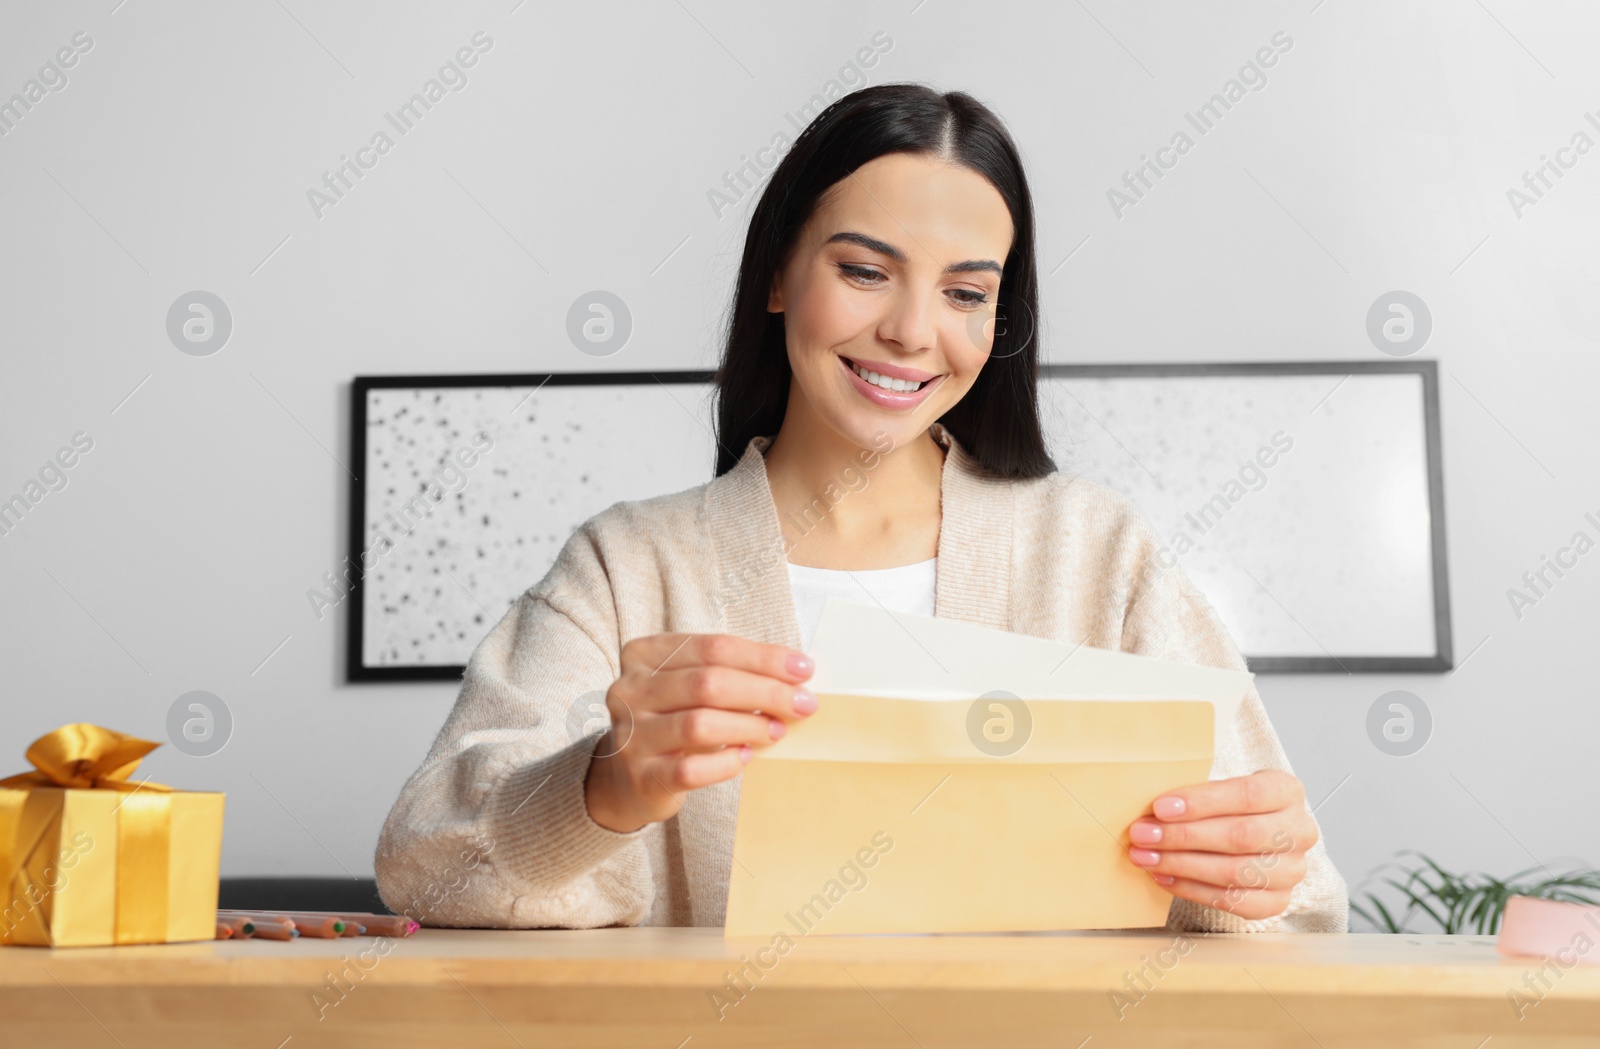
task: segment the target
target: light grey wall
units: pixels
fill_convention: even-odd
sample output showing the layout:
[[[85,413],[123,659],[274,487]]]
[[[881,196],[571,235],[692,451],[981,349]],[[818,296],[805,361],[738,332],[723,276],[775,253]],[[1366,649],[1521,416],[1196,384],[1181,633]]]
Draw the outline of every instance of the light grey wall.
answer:
[[[1328,0],[1286,4],[828,3],[774,7],[697,0],[680,3],[217,4],[7,3],[0,32],[0,99],[15,94],[82,31],[93,44],[0,140],[0,494],[13,495],[80,431],[94,444],[0,543],[0,664],[5,672],[0,772],[19,771],[26,742],[66,720],[86,720],[161,739],[173,700],[194,689],[222,696],[235,721],[225,750],[201,759],[164,746],[145,765],[158,781],[229,792],[224,873],[368,873],[379,823],[453,702],[450,684],[351,687],[341,683],[342,615],[317,621],[305,595],[344,555],[348,381],[353,374],[709,367],[749,208],[710,203],[725,174],[768,144],[860,49],[889,41],[866,80],[916,80],[975,93],[1005,117],[1026,154],[1038,211],[1048,358],[1059,361],[1385,359],[1367,336],[1368,307],[1395,288],[1421,296],[1434,324],[1421,355],[1441,361],[1447,510],[1459,670],[1443,676],[1264,677],[1260,689],[1351,883],[1402,847],[1498,874],[1568,856],[1599,860],[1595,636],[1600,610],[1600,552],[1589,552],[1518,618],[1506,592],[1581,530],[1600,540],[1596,421],[1600,156],[1564,154],[1574,164],[1534,204],[1515,207],[1506,192],[1578,133],[1600,142],[1600,79],[1593,64],[1600,14],[1584,3]],[[306,194],[480,31],[493,43],[430,113],[320,218]],[[595,287],[623,296],[637,325],[627,349],[598,364],[566,339],[568,305]],[[1421,696],[1435,719],[1429,744],[1409,758],[1384,755],[1367,737],[1367,708],[1392,688]],[[169,306],[195,288],[220,296],[233,317],[229,342],[207,357],[180,353],[166,331]],[[1281,30],[1293,44],[1207,135],[1184,121]],[[1187,128],[1195,145],[1140,201],[1117,211],[1107,195],[1129,169]]]

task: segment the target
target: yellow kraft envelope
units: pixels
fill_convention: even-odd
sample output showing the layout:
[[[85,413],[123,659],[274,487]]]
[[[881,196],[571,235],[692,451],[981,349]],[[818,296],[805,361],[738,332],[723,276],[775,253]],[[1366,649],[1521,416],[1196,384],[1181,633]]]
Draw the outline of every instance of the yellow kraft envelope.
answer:
[[[812,644],[819,708],[743,771],[724,934],[771,939],[778,935],[1016,931],[1154,927],[1165,925],[1173,897],[1127,859],[1127,826],[1168,789],[1207,780],[1253,675],[1062,643],[974,625],[828,599]]]
[[[1028,737],[1019,752],[1001,757],[980,751],[971,733],[1006,725],[1006,715],[979,698],[975,720],[970,703],[819,693],[819,710],[744,769],[725,929],[727,936],[1054,930],[1164,926],[1173,898],[1127,858],[1127,829],[1165,790],[1205,780],[1212,763],[1213,707],[1204,701],[1025,700]]]

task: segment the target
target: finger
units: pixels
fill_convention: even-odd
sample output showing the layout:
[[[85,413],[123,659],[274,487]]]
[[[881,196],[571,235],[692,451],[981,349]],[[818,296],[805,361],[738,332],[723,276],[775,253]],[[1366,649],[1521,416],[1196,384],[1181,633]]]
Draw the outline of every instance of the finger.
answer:
[[[728,746],[767,747],[787,731],[781,721],[758,714],[740,713],[708,707],[699,707],[643,719],[637,733],[637,744],[645,754],[657,754],[705,752]]]
[[[807,716],[817,708],[815,696],[804,688],[760,674],[722,666],[696,666],[664,672],[639,687],[646,703],[656,713],[706,708],[745,712],[759,711],[773,717],[791,721]]]
[[[1153,873],[1247,891],[1289,889],[1305,877],[1306,865],[1303,855],[1269,856],[1265,859],[1204,852],[1174,851],[1157,851],[1135,848],[1129,851],[1129,859],[1136,865]]]
[[[810,657],[786,646],[757,642],[732,634],[674,633],[649,635],[631,640],[623,646],[621,657],[623,670],[642,669],[649,674],[695,666],[723,666],[780,679],[792,684],[808,679],[814,668]]]
[[[1172,790],[1158,798],[1153,804],[1154,816],[1161,821],[1189,821],[1219,816],[1271,812],[1287,808],[1304,799],[1303,788],[1297,778],[1279,770],[1263,770],[1244,776],[1208,782]]]
[[[1159,850],[1189,850],[1240,855],[1305,851],[1315,842],[1314,823],[1303,833],[1295,834],[1295,822],[1283,812],[1238,816],[1220,816],[1184,822],[1178,821],[1166,823],[1146,816],[1129,826],[1129,836],[1133,844]]]
[[[1249,920],[1257,920],[1278,915],[1286,909],[1290,901],[1289,890],[1253,891],[1227,888],[1183,878],[1175,878],[1171,884],[1163,884],[1163,888],[1172,895]]]
[[[720,751],[682,755],[671,759],[666,768],[668,777],[678,792],[685,792],[731,779],[741,772],[753,753],[749,747],[733,746]]]

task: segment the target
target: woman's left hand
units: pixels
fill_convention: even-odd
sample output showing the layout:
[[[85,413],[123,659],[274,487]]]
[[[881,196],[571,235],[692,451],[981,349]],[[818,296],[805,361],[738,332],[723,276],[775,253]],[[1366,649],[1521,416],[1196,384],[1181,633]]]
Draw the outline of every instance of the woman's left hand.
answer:
[[[1281,913],[1288,906],[1291,889],[1306,876],[1306,853],[1318,839],[1317,825],[1304,805],[1304,785],[1290,773],[1264,769],[1246,776],[1213,781],[1169,791],[1153,802],[1154,817],[1142,817],[1129,826],[1131,861],[1147,870],[1170,894],[1249,919],[1267,918]]]

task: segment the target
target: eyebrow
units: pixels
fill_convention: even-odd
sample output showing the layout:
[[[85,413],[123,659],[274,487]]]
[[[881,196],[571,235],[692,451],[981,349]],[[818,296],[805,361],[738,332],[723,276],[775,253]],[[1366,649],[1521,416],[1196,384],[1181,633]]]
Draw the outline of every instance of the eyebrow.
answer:
[[[904,263],[907,259],[905,253],[892,245],[877,239],[855,231],[843,231],[833,235],[825,243],[843,242],[856,244],[869,250],[885,255],[899,263]],[[1003,276],[1002,266],[997,261],[985,259],[953,263],[945,268],[944,272],[948,274],[990,271]]]

